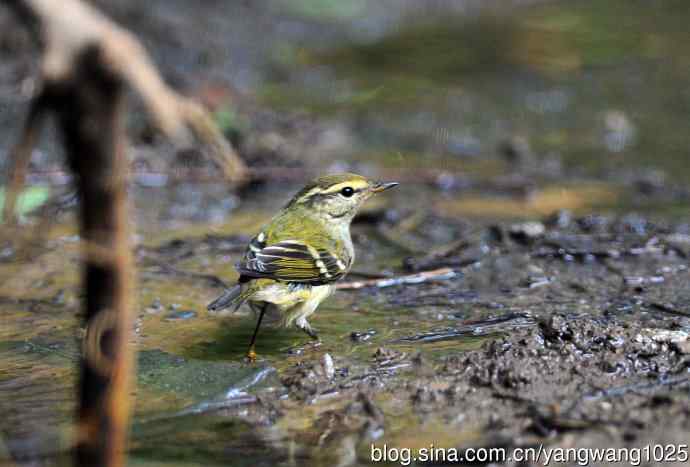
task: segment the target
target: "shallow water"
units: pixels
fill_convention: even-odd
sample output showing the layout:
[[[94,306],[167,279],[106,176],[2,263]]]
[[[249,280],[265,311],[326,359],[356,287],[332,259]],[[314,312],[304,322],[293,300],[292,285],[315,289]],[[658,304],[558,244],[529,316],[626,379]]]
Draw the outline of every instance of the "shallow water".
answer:
[[[372,203],[353,229],[358,256],[352,279],[409,273],[418,262],[434,263],[428,253],[463,239],[468,243],[446,258],[459,273],[454,279],[412,285],[337,292],[311,319],[322,340],[317,347],[299,330],[262,328],[257,345],[260,360],[254,367],[241,362],[254,324],[246,310],[227,317],[209,316],[204,306],[222,290],[217,279],[229,284],[237,277],[232,267],[250,237],[300,185],[274,180],[236,194],[222,184],[170,183],[163,187],[137,186],[132,189],[138,280],[134,345],[139,353],[130,465],[328,465],[366,462],[368,441],[404,446],[478,446],[489,438],[485,423],[449,419],[451,410],[422,409],[412,397],[418,380],[444,392],[451,383],[432,377],[447,358],[480,348],[483,343],[531,324],[516,319],[492,328],[495,318],[529,313],[616,317],[644,323],[658,319],[645,303],[670,301],[682,311],[689,305],[686,259],[645,247],[656,236],[665,247],[690,231],[690,166],[686,155],[690,134],[686,131],[688,66],[687,5],[679,0],[650,6],[646,1],[545,2],[504,16],[491,11],[477,16],[432,18],[423,24],[392,28],[377,40],[348,35],[350,12],[319,16],[307,8],[289,12],[290,19],[314,34],[333,24],[326,46],[282,43],[281,53],[262,58],[260,83],[252,92],[257,104],[288,114],[306,108],[328,153],[309,153],[313,141],[301,135],[298,123],[284,135],[304,145],[305,163],[321,171],[346,169],[401,180],[403,185]],[[0,276],[0,461],[66,463],[73,429],[75,366],[80,346],[78,244],[72,206],[36,234],[34,217],[14,239],[1,238]],[[525,245],[504,239],[517,221],[542,220],[565,208],[573,219],[566,226],[548,227],[562,249],[545,242],[542,257],[528,238]],[[380,416],[356,398],[350,387],[367,388]],[[156,52],[188,71],[193,67],[165,47]],[[626,286],[637,278],[648,288],[644,300]],[[333,357],[335,376],[324,378],[324,354]],[[262,13],[284,18],[286,6]],[[611,250],[642,252],[599,258]],[[280,41],[280,33],[269,32],[265,41]],[[688,321],[681,317],[675,325],[687,330]],[[154,147],[164,159],[168,148]]]

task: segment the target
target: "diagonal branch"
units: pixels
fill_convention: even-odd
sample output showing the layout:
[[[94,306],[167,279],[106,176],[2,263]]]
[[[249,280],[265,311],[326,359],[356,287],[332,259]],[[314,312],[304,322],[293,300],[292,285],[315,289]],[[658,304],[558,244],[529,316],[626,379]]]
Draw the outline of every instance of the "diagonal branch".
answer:
[[[193,140],[205,147],[225,178],[231,182],[238,183],[245,181],[248,175],[247,168],[232,146],[219,129],[206,109],[193,100],[176,92],[164,83],[145,50],[133,35],[107,18],[91,6],[78,0],[62,0],[57,8],[54,0],[0,0],[9,5],[32,30],[42,47],[41,76],[46,86],[75,79],[73,75],[78,69],[76,65],[85,51],[94,47],[99,51],[101,64],[106,71],[120,79],[141,98],[156,127],[177,145],[189,144]],[[16,189],[23,185],[25,168],[38,135],[39,125],[31,124],[31,115],[11,162],[12,187]],[[32,106],[40,114],[45,105],[38,96]],[[10,198],[6,204],[6,212],[13,213],[15,198]]]
[[[129,239],[127,201],[128,166],[126,154],[127,142],[124,128],[127,89],[131,89],[140,95],[156,125],[167,137],[182,143],[192,136],[210,148],[210,154],[228,178],[235,182],[245,179],[246,168],[206,111],[196,103],[176,93],[163,82],[140,43],[129,33],[109,20],[89,5],[78,0],[0,0],[11,7],[33,32],[43,51],[41,65],[42,91],[33,101],[19,142],[12,156],[13,168],[6,213],[14,214],[14,200],[23,182],[32,149],[38,137],[44,115],[50,112],[56,117],[65,147],[70,168],[76,176],[80,201],[80,230],[82,242],[83,281],[86,292],[83,304],[87,332],[82,345],[79,411],[76,434],[75,461],[77,465],[121,466],[124,462],[129,416],[132,357],[130,348],[133,262]]]

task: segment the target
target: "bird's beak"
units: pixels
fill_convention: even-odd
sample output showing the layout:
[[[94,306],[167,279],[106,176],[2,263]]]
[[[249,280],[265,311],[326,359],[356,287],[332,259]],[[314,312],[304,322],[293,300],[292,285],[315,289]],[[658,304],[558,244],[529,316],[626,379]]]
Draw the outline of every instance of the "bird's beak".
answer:
[[[372,185],[371,190],[372,192],[377,193],[381,192],[399,185],[399,183],[397,182],[376,182],[376,183]]]

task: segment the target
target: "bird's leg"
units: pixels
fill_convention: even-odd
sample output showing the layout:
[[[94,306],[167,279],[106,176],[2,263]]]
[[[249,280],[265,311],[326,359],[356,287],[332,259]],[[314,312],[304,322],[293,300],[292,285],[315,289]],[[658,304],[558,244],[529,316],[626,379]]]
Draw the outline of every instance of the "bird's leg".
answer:
[[[310,325],[306,320],[307,319],[303,319],[301,320],[297,320],[296,324],[299,329],[300,329],[308,335],[314,340],[319,340],[318,334],[317,333]]]
[[[256,361],[257,355],[255,351],[255,341],[265,312],[269,305],[268,303],[264,303],[261,308],[260,312],[254,332],[252,336],[249,348],[246,356],[249,361],[252,362]]]
[[[304,331],[314,340],[318,341],[319,339],[319,337],[317,333],[314,329],[309,326],[308,326],[304,328]]]

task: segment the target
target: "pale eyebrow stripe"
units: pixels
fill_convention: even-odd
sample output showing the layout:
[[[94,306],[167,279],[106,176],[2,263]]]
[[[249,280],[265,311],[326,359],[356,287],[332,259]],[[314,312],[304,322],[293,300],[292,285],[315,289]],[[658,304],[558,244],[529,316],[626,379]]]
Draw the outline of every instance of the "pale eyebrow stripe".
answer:
[[[332,186],[328,189],[321,193],[328,194],[337,192],[346,187],[350,187],[357,191],[359,191],[367,187],[368,183],[364,181],[359,180],[351,181],[342,182],[338,184]]]
[[[317,187],[313,188],[307,192],[299,198],[300,200],[307,199],[316,194],[321,192],[321,188]]]
[[[327,189],[324,189],[318,186],[311,189],[299,197],[300,201],[308,200],[315,195],[328,195],[333,194],[339,192],[343,188],[348,186],[353,188],[357,192],[361,191],[369,186],[369,182],[362,180],[355,180],[351,181],[347,181],[336,184]]]

